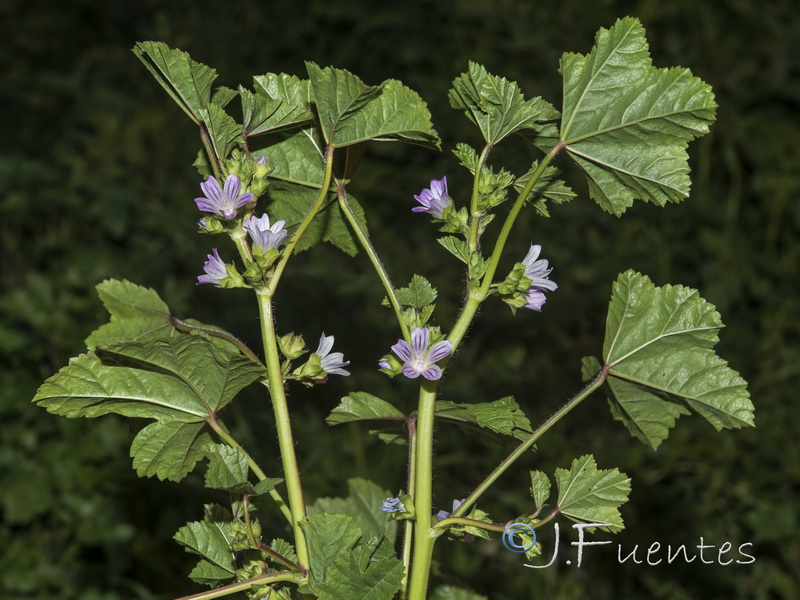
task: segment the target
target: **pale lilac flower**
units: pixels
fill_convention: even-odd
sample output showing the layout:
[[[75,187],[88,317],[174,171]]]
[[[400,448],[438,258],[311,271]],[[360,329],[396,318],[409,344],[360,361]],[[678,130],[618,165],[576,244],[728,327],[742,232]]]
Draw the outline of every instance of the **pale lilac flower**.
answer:
[[[221,259],[216,248],[212,249],[212,254],[207,255],[208,259],[203,266],[205,273],[206,274],[198,276],[198,280],[197,285],[209,283],[210,284],[220,285],[220,281],[228,276],[225,263]]]
[[[383,501],[380,507],[381,511],[389,513],[402,512],[406,512],[405,506],[402,503],[399,498],[388,498]]]
[[[239,194],[241,183],[240,177],[230,173],[227,178],[223,189],[214,176],[209,176],[207,180],[199,185],[206,196],[194,199],[199,210],[219,215],[226,219],[234,219],[238,209],[254,200],[253,193]]]
[[[334,342],[334,336],[325,336],[323,331],[320,340],[319,345],[314,354],[320,357],[321,361],[320,366],[327,374],[349,376],[351,373],[343,368],[351,363],[343,360],[343,353],[339,352],[330,353]]]
[[[383,369],[390,369],[391,367],[390,363],[386,360],[382,360],[378,362],[378,366]]]
[[[254,244],[264,250],[275,249],[284,241],[288,234],[284,227],[286,221],[282,220],[277,221],[271,225],[268,215],[264,214],[259,218],[252,216],[245,220],[244,227],[248,232]]]
[[[256,164],[259,165],[266,165],[267,163],[267,159],[265,155],[263,155],[257,160]]]
[[[436,516],[439,521],[441,521],[451,516],[452,513],[454,512],[464,503],[465,499],[459,500],[453,499],[452,511],[450,512],[443,510],[438,511]]]
[[[423,328],[414,328],[411,334],[412,344],[408,344],[405,340],[401,339],[390,348],[403,362],[403,373],[406,377],[414,379],[420,375],[431,381],[438,380],[442,375],[442,371],[435,363],[450,355],[452,351],[452,345],[450,341],[440,341],[429,349],[429,332],[427,327]]]
[[[430,188],[423,189],[419,195],[413,197],[422,205],[417,207],[412,208],[412,212],[424,212],[432,215],[438,218],[442,218],[445,207],[451,205],[452,201],[448,194],[447,187],[446,176],[439,180],[431,179]]]
[[[525,298],[526,298],[525,308],[537,311],[541,310],[546,301],[546,297],[543,291],[555,291],[559,286],[548,278],[552,270],[547,260],[538,258],[541,252],[541,245],[531,245],[530,249],[525,258],[522,262],[525,266],[525,276],[532,280]]]

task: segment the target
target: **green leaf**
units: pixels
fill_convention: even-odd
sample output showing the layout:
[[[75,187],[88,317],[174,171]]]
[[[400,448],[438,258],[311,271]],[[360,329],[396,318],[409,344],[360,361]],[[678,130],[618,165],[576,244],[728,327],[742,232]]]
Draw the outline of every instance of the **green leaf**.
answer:
[[[282,74],[268,74],[254,77],[254,93],[240,87],[243,110],[243,118],[244,130],[247,136],[271,133],[310,122],[313,118],[309,101],[309,82],[290,75]]]
[[[192,570],[189,575],[190,579],[197,583],[208,585],[215,588],[226,580],[231,578],[232,574],[225,568],[213,564],[203,559],[199,561],[197,565]]]
[[[321,242],[329,242],[350,256],[357,254],[358,247],[334,194],[330,193],[325,206],[309,225],[296,249],[300,251],[307,249]],[[289,228],[300,223],[313,205],[318,194],[318,190],[275,180],[269,189],[271,199],[270,214],[276,219],[285,219]],[[363,209],[354,196],[348,194],[348,202],[355,217],[365,232],[368,230]]]
[[[266,156],[273,170],[270,174],[270,178],[300,185],[318,190],[324,181],[325,169],[323,144],[320,133],[316,128],[308,127],[289,134],[277,134],[268,138],[268,145],[262,150],[253,152],[252,157]]]
[[[658,289],[647,277],[628,270],[614,283],[607,321],[603,355],[609,370],[608,384],[613,415],[626,425],[633,435],[655,449],[666,437],[676,418],[690,410],[701,415],[718,430],[753,425],[753,407],[746,389],[746,382],[720,358],[714,352],[719,329],[723,326],[714,306],[702,299],[696,290],[682,286],[666,285]]]
[[[462,424],[473,424],[505,436],[511,436],[521,440],[526,439],[532,432],[529,420],[521,410],[513,397],[509,396],[492,402],[476,404],[459,404],[449,401],[436,401],[435,406],[435,417]]]
[[[484,596],[468,590],[447,585],[448,586],[438,586],[429,597],[429,600],[489,600],[488,597]]]
[[[569,470],[556,468],[555,477],[559,493],[557,504],[559,512],[576,522],[593,523],[607,523],[611,525],[600,529],[616,532],[624,528],[618,508],[627,501],[630,490],[630,479],[616,469],[610,470],[598,470],[593,456],[586,455],[574,460]]]
[[[537,513],[541,511],[550,494],[551,484],[549,479],[546,474],[541,471],[531,471],[531,492],[537,511]]]
[[[668,202],[679,202],[689,195],[690,183],[686,149],[688,142],[707,133],[715,117],[716,104],[710,87],[683,68],[659,69],[652,66],[644,30],[638,20],[629,17],[618,21],[608,30],[601,28],[596,37],[596,45],[588,55],[567,53],[562,56],[560,70],[564,79],[563,108],[560,135],[568,153],[584,171],[588,180],[591,197],[606,211],[620,216],[637,199],[663,206]]]
[[[306,63],[314,99],[325,140],[335,147],[343,147],[369,140],[386,141],[404,141],[438,148],[440,142],[430,122],[430,114],[426,105],[416,93],[395,80],[387,80],[379,86],[368,86],[352,73],[331,67],[321,68],[313,63]]]
[[[53,413],[71,418],[84,417],[92,418],[111,413],[132,417],[156,419],[158,423],[148,426],[137,435],[131,447],[131,453],[138,473],[178,481],[192,468],[199,458],[200,449],[208,440],[203,432],[205,417],[221,409],[244,387],[262,376],[263,369],[251,361],[196,335],[152,340],[147,342],[112,345],[71,360],[69,365],[47,380],[39,389],[33,400]]]
[[[166,44],[159,42],[141,42],[134,45],[133,52],[168,93],[197,125],[202,121],[201,110],[208,110],[211,103],[211,87],[217,76],[215,70],[203,64],[193,61],[187,53],[177,49],[170,49]]]
[[[405,415],[389,403],[366,392],[352,392],[347,396],[343,397],[339,405],[332,410],[326,421],[331,426],[350,422],[366,420],[389,420],[400,421],[405,419]]]
[[[469,264],[470,255],[471,255],[467,242],[453,236],[445,236],[441,238],[437,238],[437,241],[452,254],[457,258],[466,264]]]
[[[211,488],[229,490],[248,484],[249,474],[248,456],[240,449],[223,444],[207,444],[204,448],[204,452],[210,460],[205,477],[205,486]]]
[[[437,290],[424,277],[415,274],[412,278],[408,287],[396,289],[397,298],[401,305],[413,308],[418,311],[434,303],[437,297]]]
[[[241,139],[242,131],[242,126],[235,122],[233,118],[226,113],[224,109],[216,104],[210,103],[207,109],[200,109],[199,112],[201,118],[206,125],[213,150],[215,155],[220,162],[226,160],[237,143]]]
[[[179,421],[161,421],[149,424],[138,433],[131,444],[130,455],[133,459],[133,467],[141,478],[156,476],[162,480],[180,481],[193,470],[197,462],[204,457],[203,447],[211,441],[205,422],[188,423]]]
[[[213,584],[220,580],[229,578],[234,576],[236,570],[233,555],[230,548],[230,541],[232,537],[232,529],[230,521],[217,521],[208,514],[205,521],[191,522],[180,528],[173,538],[188,551],[204,558],[196,567],[190,575],[205,583]]]
[[[223,86],[218,86],[214,91],[211,100],[212,103],[224,109],[239,93],[237,90]]]
[[[104,281],[96,286],[97,293],[104,306],[110,314],[110,321],[96,330],[86,338],[85,343],[89,349],[120,342],[148,340],[170,335],[173,331],[170,321],[170,310],[154,290],[137,285],[126,280],[121,281],[110,279]]]
[[[393,496],[390,492],[367,480],[359,478],[348,479],[348,486],[349,494],[347,498],[318,498],[308,509],[308,514],[325,513],[346,515],[351,517],[365,536],[370,537],[385,537],[393,543],[397,529],[397,521],[391,519],[388,513],[380,511],[381,503],[388,497]]]
[[[479,127],[486,142],[490,144],[496,144],[504,138],[515,132],[526,129],[536,129],[539,122],[556,118],[558,113],[550,104],[538,97],[526,101],[517,84],[491,74],[482,66],[470,61],[467,71],[455,79],[448,95],[452,107],[464,111],[468,118]]]
[[[330,565],[325,580],[317,586],[315,591],[320,600],[341,600],[347,598],[363,600],[392,600],[400,588],[404,573],[403,563],[395,558],[384,558],[371,563],[365,569],[360,566],[355,555],[346,552]]]
[[[300,589],[301,593],[306,593],[306,588],[309,592],[316,593],[316,588],[319,583],[326,580],[328,567],[340,556],[349,555],[353,547],[362,535],[360,530],[351,517],[339,514],[318,513],[306,516],[301,523],[308,544],[310,571],[308,585]]]
[[[534,185],[526,201],[531,204],[541,216],[549,218],[550,214],[547,207],[547,201],[556,204],[563,204],[573,199],[576,195],[563,181],[557,178],[561,171],[553,167],[547,167]],[[529,171],[517,179],[514,183],[514,187],[520,194],[530,180],[533,173],[538,167],[538,161],[534,161]]]

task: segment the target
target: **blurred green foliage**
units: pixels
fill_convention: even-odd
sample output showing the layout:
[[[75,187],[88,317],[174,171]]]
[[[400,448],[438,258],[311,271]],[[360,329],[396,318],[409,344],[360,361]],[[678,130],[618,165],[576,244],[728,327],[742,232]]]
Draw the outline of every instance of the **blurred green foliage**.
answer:
[[[503,476],[484,509],[501,521],[528,507],[527,469],[564,467],[578,455],[593,451],[601,468],[617,467],[633,478],[631,501],[621,509],[627,528],[613,540],[632,550],[633,544],[753,543],[753,565],[619,565],[614,550],[594,550],[581,569],[562,565],[534,572],[496,543],[437,545],[442,582],[467,586],[496,600],[519,598],[793,599],[800,593],[797,495],[800,491],[800,454],[794,385],[800,374],[800,301],[797,294],[800,168],[800,18],[793,0],[727,2],[587,0],[539,3],[510,0],[415,0],[379,6],[365,1],[274,3],[166,0],[52,3],[6,0],[0,8],[6,30],[0,62],[3,115],[0,184],[2,291],[0,298],[0,516],[0,595],[4,598],[166,598],[191,592],[186,575],[192,563],[170,536],[214,497],[191,477],[183,486],[135,478],[127,453],[134,426],[114,418],[66,422],[29,404],[38,384],[84,349],[83,338],[106,318],[92,288],[105,277],[125,278],[157,289],[176,313],[223,325],[257,346],[254,305],[246,294],[193,286],[211,241],[195,234],[197,177],[190,166],[199,148],[191,125],[129,52],[135,40],[161,40],[218,69],[223,84],[233,86],[266,71],[304,74],[303,60],[349,69],[369,84],[397,77],[427,100],[445,152],[381,146],[369,152],[351,189],[364,205],[375,241],[397,286],[421,272],[439,289],[438,323],[449,324],[462,293],[460,268],[433,240],[436,231],[426,219],[410,213],[412,195],[446,172],[452,194],[462,201],[469,178],[449,153],[458,141],[477,143],[477,135],[445,99],[450,83],[472,60],[559,104],[558,58],[563,51],[588,52],[596,30],[629,13],[644,22],[656,66],[683,65],[713,85],[720,108],[712,134],[692,146],[693,196],[679,207],[634,206],[620,221],[598,210],[573,172],[566,172],[580,198],[552,210],[553,220],[524,217],[514,233],[520,258],[531,241],[542,244],[560,287],[541,314],[512,316],[501,303],[486,306],[447,378],[444,400],[492,400],[514,393],[534,424],[545,419],[577,388],[581,356],[599,353],[611,281],[629,266],[651,276],[655,283],[689,284],[718,307],[726,324],[719,351],[751,384],[757,429],[717,433],[697,419],[683,419],[655,454],[614,423],[600,394],[548,434],[529,461]],[[329,247],[318,247],[296,258],[277,303],[280,333],[294,330],[312,340],[324,329],[352,362],[353,377],[313,391],[291,390],[307,497],[346,495],[346,478],[360,474],[391,490],[403,482],[403,450],[384,447],[354,426],[330,429],[322,421],[346,388],[369,390],[406,408],[414,402],[408,386],[385,380],[372,366],[398,336],[364,255],[351,259]],[[441,508],[447,508],[500,459],[501,449],[441,425],[434,485]],[[278,475],[271,417],[262,397],[255,395],[236,406],[239,439]],[[529,166],[533,151],[513,139],[492,161],[518,171]]]

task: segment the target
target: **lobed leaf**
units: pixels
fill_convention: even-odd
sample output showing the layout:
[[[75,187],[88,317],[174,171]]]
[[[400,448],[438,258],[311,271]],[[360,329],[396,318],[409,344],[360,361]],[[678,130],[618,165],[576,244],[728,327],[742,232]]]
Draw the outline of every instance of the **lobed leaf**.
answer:
[[[149,424],[137,434],[131,445],[130,452],[137,475],[149,477],[156,476],[162,480],[181,481],[196,465],[204,456],[203,447],[211,441],[205,422],[188,423],[179,421],[162,421]]]
[[[563,204],[573,199],[576,195],[563,180],[557,179],[560,171],[553,167],[547,167],[534,185],[526,201],[531,204],[541,216],[549,218],[550,214],[547,207],[547,201],[556,204]],[[521,193],[529,181],[531,176],[538,166],[538,161],[534,161],[528,172],[516,179],[513,185],[517,192]]]
[[[469,61],[468,70],[455,79],[449,92],[448,97],[453,108],[463,110],[469,119],[478,126],[487,144],[496,144],[508,135],[524,129],[535,129],[540,121],[546,121],[557,117],[558,113],[550,104],[538,97],[526,101],[517,83],[492,75],[483,66]]]
[[[511,436],[521,440],[526,439],[532,432],[529,421],[513,397],[509,396],[492,402],[475,404],[460,404],[449,401],[436,401],[435,406],[435,414],[437,419],[442,419],[461,424],[473,424],[504,436]]]
[[[230,546],[230,541],[233,537],[231,523],[227,521],[215,521],[208,515],[206,520],[188,523],[179,529],[173,538],[180,544],[184,546],[187,551],[199,555],[204,559],[193,570],[191,576],[197,578],[206,583],[212,584],[222,579],[226,579],[234,576],[236,568]],[[224,576],[227,571],[228,575]]]
[[[226,160],[237,143],[241,139],[242,133],[242,126],[237,123],[224,109],[216,104],[212,103],[205,109],[200,109],[199,113],[202,120],[206,126],[213,151],[215,155],[220,162]]]
[[[175,49],[170,49],[166,44],[159,42],[139,42],[133,47],[133,52],[168,93],[198,126],[203,120],[200,111],[208,109],[211,102],[211,87],[217,76],[215,70],[203,64],[193,61],[188,53]]]
[[[696,290],[682,286],[666,285],[658,289],[646,276],[630,271],[620,275],[614,285],[607,320],[603,355],[609,370],[608,385],[612,414],[626,425],[633,436],[656,449],[665,438],[679,416],[693,412],[701,415],[718,430],[753,425],[753,407],[746,389],[746,382],[714,352],[722,322],[713,305],[701,298]]]
[[[610,525],[601,529],[615,532],[625,528],[618,508],[627,501],[630,490],[630,479],[616,469],[610,470],[598,470],[593,456],[586,455],[574,460],[569,470],[560,468],[555,470],[555,477],[559,493],[557,504],[559,512],[577,522],[607,523]]]
[[[301,593],[317,593],[317,585],[326,580],[328,568],[334,563],[339,556],[348,555],[361,536],[361,532],[351,517],[339,514],[318,513],[307,516],[301,523],[308,545],[310,569],[308,585],[300,589]]]
[[[385,558],[372,562],[363,569],[358,563],[357,557],[349,553],[345,553],[329,566],[325,580],[315,587],[320,600],[341,600],[345,598],[350,598],[362,600],[392,600],[400,588],[404,573],[403,563],[395,557]]]
[[[166,336],[173,332],[170,320],[170,309],[153,289],[140,286],[129,281],[108,279],[98,284],[96,288],[99,298],[110,315],[110,320],[88,336],[84,342],[91,351],[98,346],[130,341],[142,341]]]
[[[325,513],[346,515],[351,517],[365,536],[377,538],[387,538],[390,543],[394,541],[397,531],[397,521],[393,520],[388,513],[380,511],[380,505],[391,493],[372,482],[361,478],[348,479],[348,489],[349,493],[347,498],[318,498],[308,509],[308,514]]]
[[[541,511],[550,494],[551,486],[551,482],[545,473],[541,471],[531,471],[531,492],[537,512]]]
[[[679,202],[689,195],[690,183],[686,149],[688,142],[707,133],[715,117],[716,104],[710,86],[692,76],[689,70],[680,68],[660,69],[652,66],[644,30],[637,19],[628,17],[617,21],[610,29],[600,29],[596,37],[596,46],[586,55],[567,53],[562,56],[560,70],[563,76],[563,112],[559,136],[568,153],[588,177],[590,196],[607,212],[620,215],[637,199],[663,206],[669,202]]]
[[[243,110],[243,127],[246,137],[279,131],[309,123],[313,118],[309,101],[309,82],[290,75],[282,74],[268,74],[254,77],[254,93],[240,87],[239,92],[241,97]]]
[[[404,141],[438,148],[440,143],[430,121],[430,114],[426,105],[416,93],[395,80],[388,80],[377,86],[367,86],[357,77],[347,71],[330,67],[321,68],[313,63],[306,63],[312,93],[321,126],[326,142],[335,147],[343,147],[370,140],[383,141]]]

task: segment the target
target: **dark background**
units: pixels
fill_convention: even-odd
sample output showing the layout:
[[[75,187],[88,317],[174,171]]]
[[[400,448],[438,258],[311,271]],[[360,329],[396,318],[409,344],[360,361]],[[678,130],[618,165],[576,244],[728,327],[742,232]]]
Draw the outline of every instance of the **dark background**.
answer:
[[[124,278],[155,288],[178,314],[218,323],[257,345],[256,307],[247,293],[193,286],[212,241],[194,233],[199,178],[190,166],[198,149],[194,128],[129,51],[136,40],[160,40],[219,70],[218,83],[234,87],[265,71],[304,74],[304,59],[349,69],[371,84],[397,77],[426,99],[445,147],[442,154],[409,146],[378,146],[369,152],[351,189],[365,206],[373,236],[397,285],[419,271],[440,288],[439,324],[449,326],[461,297],[460,269],[433,240],[436,231],[426,218],[411,214],[412,195],[446,173],[453,197],[464,200],[470,183],[449,152],[459,140],[477,144],[476,134],[445,99],[450,83],[473,59],[559,106],[558,58],[563,51],[589,52],[596,30],[627,14],[643,20],[656,66],[686,66],[713,86],[720,106],[712,134],[691,145],[693,192],[688,202],[663,209],[638,204],[619,220],[597,209],[565,161],[556,161],[580,196],[546,221],[526,215],[515,228],[515,251],[522,257],[531,241],[542,244],[560,286],[541,314],[511,314],[503,304],[487,303],[443,386],[447,400],[484,402],[514,393],[534,423],[541,422],[579,387],[579,358],[600,352],[610,285],[618,273],[632,267],[663,283],[689,284],[719,308],[726,326],[718,352],[751,383],[757,429],[716,432],[700,418],[683,418],[657,453],[643,447],[612,419],[601,394],[589,400],[544,437],[538,452],[503,477],[482,506],[500,521],[530,509],[527,470],[567,467],[573,458],[592,451],[601,469],[617,467],[633,478],[631,500],[622,509],[627,529],[613,540],[627,553],[636,545],[753,543],[754,565],[619,565],[612,546],[589,549],[585,565],[532,571],[497,543],[439,542],[436,553],[441,572],[433,581],[463,585],[497,600],[524,598],[792,599],[800,597],[798,518],[800,467],[797,384],[800,367],[797,282],[800,174],[800,14],[793,0],[711,2],[579,0],[557,2],[410,0],[380,7],[372,2],[75,1],[58,3],[5,0],[0,6],[1,137],[0,194],[2,289],[0,312],[0,596],[4,598],[167,598],[201,590],[185,578],[194,561],[170,539],[181,524],[201,517],[201,504],[226,499],[203,488],[199,474],[179,485],[135,478],[127,454],[134,427],[120,418],[67,421],[29,404],[38,385],[82,350],[84,337],[107,318],[91,288],[106,277]],[[329,429],[322,420],[346,389],[366,389],[405,407],[413,406],[413,387],[378,376],[372,365],[397,337],[390,312],[378,305],[383,294],[363,254],[352,260],[328,245],[295,257],[277,303],[280,332],[295,330],[313,343],[324,329],[352,362],[353,376],[309,392],[291,389],[298,450],[308,498],[346,493],[346,477],[364,475],[395,492],[403,483],[403,450],[385,447],[356,428]],[[434,485],[440,509],[467,492],[502,457],[502,448],[441,426]],[[228,418],[240,439],[272,473],[279,473],[270,410],[262,397],[245,395]],[[520,168],[534,155],[516,139],[493,155],[494,163]]]

